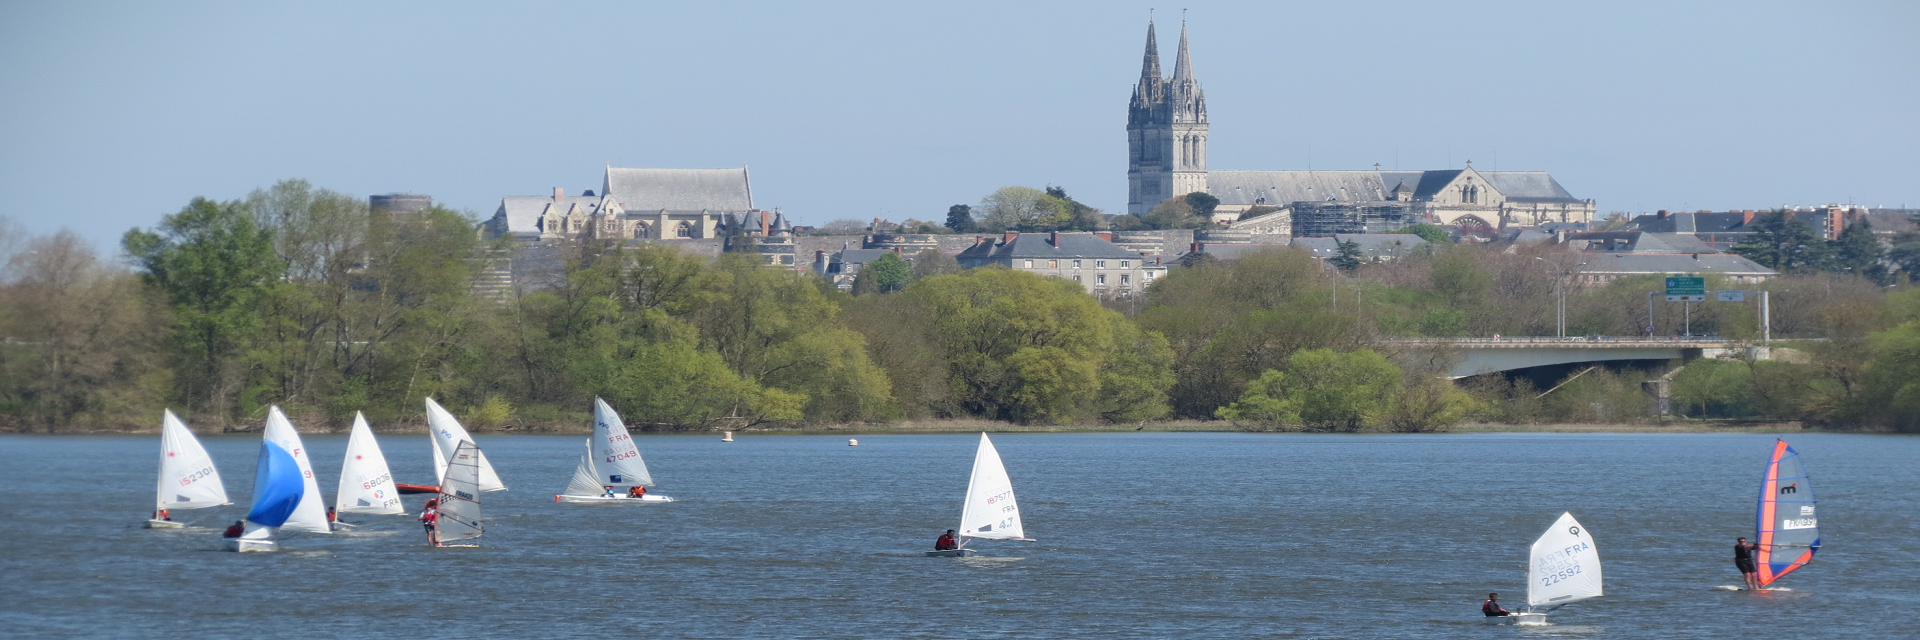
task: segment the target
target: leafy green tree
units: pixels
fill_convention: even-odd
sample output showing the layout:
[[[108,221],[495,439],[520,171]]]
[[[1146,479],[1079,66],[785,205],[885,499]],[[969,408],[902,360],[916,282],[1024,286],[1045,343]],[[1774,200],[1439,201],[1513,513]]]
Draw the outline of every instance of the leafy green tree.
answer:
[[[1337,255],[1329,258],[1328,262],[1340,270],[1350,272],[1358,269],[1361,264],[1362,251],[1358,243],[1351,240],[1337,241]]]
[[[1193,192],[1181,197],[1193,210],[1193,215],[1209,221],[1220,202],[1218,198],[1204,192]]]
[[[1044,191],[1022,186],[1011,186],[1001,188],[983,199],[980,205],[981,215],[976,230],[996,233],[1012,230],[1029,230],[1063,223],[1066,217],[1057,200],[1047,195]]]
[[[1837,240],[1832,243],[1832,267],[1835,272],[1859,275],[1882,284],[1888,284],[1889,272],[1880,264],[1885,254],[1885,250],[1873,232],[1869,221],[1863,217],[1845,228]]]
[[[1116,313],[1108,314],[1114,345],[1099,369],[1099,390],[1096,412],[1101,419],[1110,422],[1129,422],[1156,419],[1167,415],[1171,410],[1168,391],[1175,383],[1173,368],[1175,356],[1166,338],[1157,333],[1142,330],[1133,322]]]
[[[1163,201],[1145,215],[1140,217],[1141,222],[1148,229],[1191,229],[1202,228],[1210,225],[1208,218],[1197,214],[1192,204],[1184,198],[1176,197]]]
[[[1056,201],[1056,206],[1064,208],[1065,223],[1059,230],[1092,231],[1106,229],[1108,225],[1099,209],[1079,202],[1067,194],[1063,188],[1049,185],[1044,191]]]
[[[956,232],[963,233],[971,231],[974,227],[974,223],[970,206],[965,204],[956,204],[949,207],[944,225]]]
[[[914,279],[913,267],[895,253],[889,252],[882,255],[862,267],[854,282],[854,295],[864,295],[874,293],[892,293],[900,290]]]
[[[1435,225],[1424,223],[1416,223],[1393,233],[1415,235],[1435,245],[1451,244],[1450,236],[1445,230]]]
[[[1886,256],[1888,262],[1892,263],[1898,270],[1900,274],[1904,274],[1909,282],[1920,281],[1920,233],[1912,232],[1905,232],[1896,236]]]
[[[0,335],[10,339],[0,341],[0,426],[38,427],[50,432],[83,419],[96,425],[149,420],[165,403],[164,390],[142,379],[165,378],[158,347],[166,325],[166,308],[144,290],[137,276],[100,261],[87,242],[71,232],[63,230],[49,236],[27,237],[18,254],[0,257]]]
[[[1362,349],[1343,353],[1327,349],[1299,351],[1288,358],[1286,367],[1269,371],[1249,385],[1240,400],[1218,411],[1220,418],[1271,426],[1299,424],[1310,430],[1335,430],[1352,431],[1376,422],[1383,414],[1383,398],[1392,398],[1400,382],[1401,370],[1372,349]]]
[[[921,278],[956,273],[960,272],[962,268],[955,257],[933,248],[929,248],[922,251],[914,257],[912,264],[912,278],[916,280]]]
[[[1280,207],[1265,205],[1255,205],[1250,207],[1245,211],[1240,214],[1237,220],[1248,220],[1280,211]]]
[[[130,230],[123,238],[123,247],[143,273],[145,280],[166,294],[173,307],[175,345],[182,360],[193,362],[192,371],[178,377],[184,396],[192,406],[234,416],[231,391],[244,373],[230,366],[262,326],[258,307],[269,286],[283,273],[283,263],[276,257],[273,231],[259,227],[243,202],[220,203],[197,197],[179,212],[165,217],[156,231]]]
[[[1752,241],[1732,248],[1731,252],[1748,258],[1763,266],[1787,274],[1803,274],[1824,269],[1832,256],[1827,242],[1821,239],[1805,221],[1792,217],[1789,212],[1782,210],[1762,214],[1754,219],[1750,226],[1756,231]]]

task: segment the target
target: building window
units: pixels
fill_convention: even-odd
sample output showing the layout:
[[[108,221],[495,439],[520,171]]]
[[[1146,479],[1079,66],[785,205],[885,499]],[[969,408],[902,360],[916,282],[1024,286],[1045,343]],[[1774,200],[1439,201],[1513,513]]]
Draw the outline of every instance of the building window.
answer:
[[[1096,277],[1096,284],[1103,285],[1106,283],[1106,274],[1097,274]]]
[[[1095,263],[1095,267],[1103,270],[1106,266],[1106,260],[1097,260]]]
[[[789,255],[781,255],[781,263],[784,264],[789,265],[793,264],[793,256]]]
[[[1130,261],[1126,260],[1120,261],[1120,268],[1130,268]]]
[[[1031,260],[1025,260],[1023,268],[1030,269],[1034,268],[1034,262]]]
[[[1083,278],[1079,275],[1073,275],[1071,279],[1075,282],[1081,282]]]
[[[692,237],[692,228],[689,222],[681,222],[676,229],[676,236],[682,238],[688,238]]]
[[[1120,277],[1120,284],[1125,285],[1130,285],[1130,276],[1126,274],[1122,274]]]
[[[1155,277],[1155,272],[1151,271],[1144,272],[1144,279],[1150,280]]]
[[[1082,267],[1082,261],[1077,259],[1072,262],[1072,268],[1078,269]]]
[[[1050,260],[1048,263],[1048,268],[1053,269],[1058,269],[1058,260]]]

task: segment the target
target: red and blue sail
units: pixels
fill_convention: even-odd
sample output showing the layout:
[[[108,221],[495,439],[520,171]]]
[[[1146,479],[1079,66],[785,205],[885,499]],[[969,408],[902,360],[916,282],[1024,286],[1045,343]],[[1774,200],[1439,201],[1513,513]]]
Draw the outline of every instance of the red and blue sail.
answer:
[[[1756,543],[1758,547],[1755,558],[1760,582],[1763,586],[1807,564],[1820,547],[1820,541],[1814,494],[1804,466],[1797,452],[1782,440],[1776,440],[1761,485],[1757,513]]]

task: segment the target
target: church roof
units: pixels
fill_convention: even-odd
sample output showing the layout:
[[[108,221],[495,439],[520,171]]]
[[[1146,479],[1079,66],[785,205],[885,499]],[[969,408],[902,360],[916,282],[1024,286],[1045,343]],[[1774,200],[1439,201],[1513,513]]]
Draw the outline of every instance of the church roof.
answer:
[[[568,212],[576,205],[582,207],[582,212],[591,215],[600,206],[603,196],[564,196],[558,200],[550,195],[532,196],[505,196],[489,224],[494,226],[493,233],[536,234],[540,232],[538,220],[549,205],[555,205],[559,212]],[[506,224],[504,228],[498,227],[502,223]]]
[[[1578,203],[1583,201],[1573,196],[1545,171],[1491,171],[1481,173],[1508,201],[1529,202],[1555,202]]]
[[[638,212],[660,211],[742,211],[753,209],[747,169],[648,169],[607,167],[603,193],[613,196],[627,211]]]
[[[1392,186],[1382,182],[1383,172],[1367,171],[1209,171],[1207,175],[1209,193],[1226,205],[1256,205],[1283,206],[1300,201],[1378,201],[1388,199],[1387,192]]]

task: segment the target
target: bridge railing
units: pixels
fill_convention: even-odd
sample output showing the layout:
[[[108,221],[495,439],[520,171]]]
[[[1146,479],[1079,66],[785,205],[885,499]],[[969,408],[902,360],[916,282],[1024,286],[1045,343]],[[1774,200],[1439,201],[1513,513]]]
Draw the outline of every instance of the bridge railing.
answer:
[[[1389,338],[1389,343],[1414,344],[1494,346],[1519,345],[1608,345],[1633,346],[1649,345],[1662,346],[1697,345],[1705,344],[1716,345],[1743,344],[1752,341],[1718,337],[1686,336],[1670,336],[1649,338],[1641,337],[1620,337],[1595,335],[1591,336],[1570,336],[1566,337],[1536,336],[1464,337],[1460,338],[1404,337]]]

